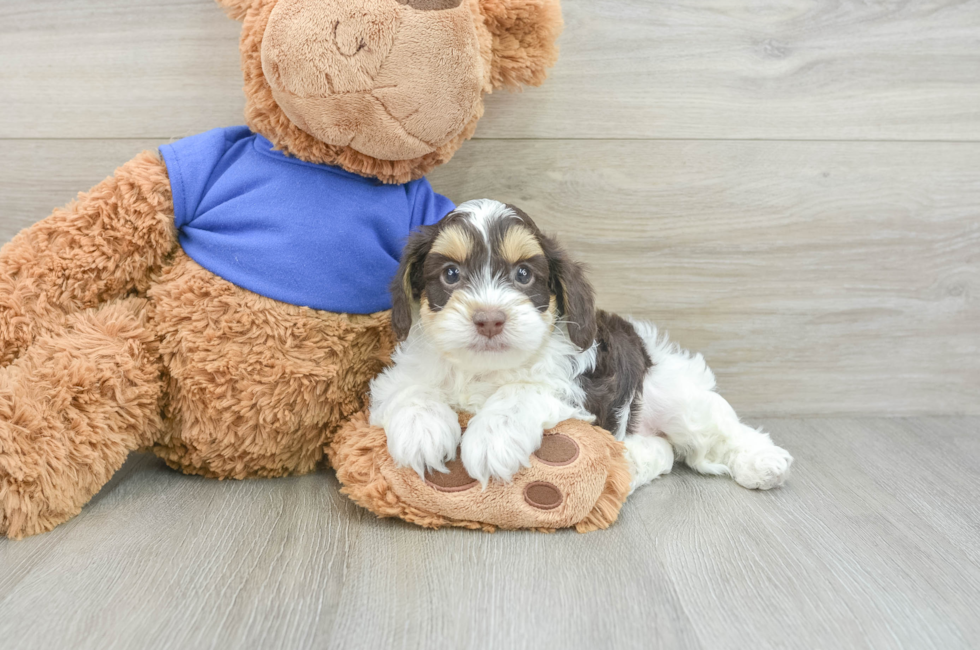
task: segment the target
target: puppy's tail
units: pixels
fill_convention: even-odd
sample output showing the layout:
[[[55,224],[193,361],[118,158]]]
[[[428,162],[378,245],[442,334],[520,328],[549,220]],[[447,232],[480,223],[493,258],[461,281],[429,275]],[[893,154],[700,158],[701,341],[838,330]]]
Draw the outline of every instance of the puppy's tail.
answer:
[[[667,437],[679,458],[698,458],[704,454],[696,442],[702,437],[686,435],[701,430],[709,438],[708,430],[713,430],[718,420],[727,420],[731,409],[714,391],[716,385],[714,375],[701,354],[692,354],[669,340],[668,335],[649,322],[631,319],[631,323],[643,341],[652,364],[644,379],[640,416],[637,420],[634,433],[644,437]],[[702,461],[697,469],[707,473],[725,473],[725,467]]]
[[[716,384],[714,376],[701,354],[692,354],[670,340],[668,333],[659,331],[655,324],[645,321],[630,318],[629,321],[643,341],[645,348],[653,363],[651,371],[660,374],[669,370],[678,371],[685,370],[687,375],[698,378],[698,387],[704,390],[713,390]]]

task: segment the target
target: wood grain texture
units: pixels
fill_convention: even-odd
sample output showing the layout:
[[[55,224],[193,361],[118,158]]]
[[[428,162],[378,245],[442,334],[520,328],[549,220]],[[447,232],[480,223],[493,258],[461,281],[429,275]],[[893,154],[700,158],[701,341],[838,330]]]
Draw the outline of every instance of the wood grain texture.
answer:
[[[144,150],[154,150],[169,141],[160,139],[142,139],[138,140],[26,140],[0,141],[0,146],[9,156],[7,165],[1,162],[0,177],[0,242],[5,243],[21,230],[46,217],[57,207],[63,206],[113,173],[119,167]]]
[[[547,230],[557,232],[574,254],[588,263],[603,307],[656,321],[684,346],[704,353],[716,372],[723,392],[742,413],[779,414],[863,412],[889,414],[956,412],[980,414],[980,145],[951,143],[476,141],[430,177],[435,187],[455,200],[489,196],[520,205]],[[0,236],[4,241],[98,181],[141,150],[159,145],[156,141],[9,141],[0,171]]]
[[[336,481],[325,476],[269,481],[218,481],[176,474],[152,456],[134,456],[107,487],[86,508],[86,514],[24,545],[0,540],[0,633],[4,647],[23,649],[62,647],[123,648],[146,647],[199,648],[291,648],[322,647],[333,627],[345,579],[350,530],[365,514],[340,494]]]
[[[658,322],[684,347],[703,352],[717,374],[722,392],[742,411],[788,414],[862,412],[905,414],[920,412],[980,412],[980,147],[971,143],[883,143],[648,141],[496,141],[475,143],[431,176],[434,186],[456,200],[487,196],[522,206],[545,229],[557,232],[574,253],[589,265],[601,306]]]
[[[678,648],[682,649],[859,648],[969,649],[980,644],[975,604],[980,598],[980,417],[885,419],[769,419],[761,423],[797,457],[793,476],[785,487],[766,494],[744,490],[728,479],[703,477],[681,468],[633,495],[611,530],[586,535],[422,530],[401,522],[378,520],[338,496],[335,478],[327,471],[295,479],[220,482],[174,474],[153,457],[135,456],[79,517],[49,533],[20,542],[0,541],[0,637],[8,648],[386,648]]]
[[[488,195],[521,205],[589,264],[604,307],[654,319],[685,346],[705,352],[726,395],[743,414],[980,412],[980,2],[955,0],[810,2],[566,0],[561,60],[547,85],[521,94],[492,95],[475,141],[431,177],[436,189],[457,200]],[[400,522],[380,521],[343,498],[331,473],[267,481],[219,482],[174,474],[153,457],[135,455],[78,517],[52,532],[17,543],[0,539],[0,646],[7,648],[595,648],[902,648],[954,650],[980,647],[980,504],[980,417],[896,419],[766,419],[761,422],[798,458],[788,486],[764,495],[681,469],[632,496],[613,529],[591,535],[425,531]],[[241,123],[243,102],[235,26],[210,0],[4,0],[0,13],[0,243],[102,179],[141,150],[215,127]]]
[[[499,93],[491,97],[477,136],[488,138],[638,138],[925,139],[980,140],[980,3],[959,0],[814,2],[802,0],[760,3],[749,0],[654,2],[646,0],[564,0],[567,29],[561,40],[562,56],[547,85],[520,95]],[[243,102],[237,52],[238,27],[209,0],[189,0],[177,3],[152,0],[5,0],[0,6],[0,100],[0,138],[46,138],[177,137],[241,122]]]
[[[0,4],[0,61],[0,138],[151,137],[161,139],[187,136],[216,127],[243,123],[244,98],[238,51],[239,25],[227,18],[213,0],[158,2],[145,0],[7,0]]]

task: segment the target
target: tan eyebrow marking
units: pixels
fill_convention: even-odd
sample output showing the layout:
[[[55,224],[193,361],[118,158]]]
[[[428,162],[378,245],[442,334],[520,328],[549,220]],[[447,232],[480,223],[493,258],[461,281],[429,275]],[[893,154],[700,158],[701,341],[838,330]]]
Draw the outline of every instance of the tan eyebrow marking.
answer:
[[[505,234],[499,248],[500,256],[509,263],[514,264],[533,257],[544,254],[539,242],[530,230],[522,226],[517,225],[509,228]]]
[[[433,245],[431,251],[445,256],[458,262],[464,262],[471,253],[473,244],[470,235],[462,227],[454,225],[446,228],[440,233]]]

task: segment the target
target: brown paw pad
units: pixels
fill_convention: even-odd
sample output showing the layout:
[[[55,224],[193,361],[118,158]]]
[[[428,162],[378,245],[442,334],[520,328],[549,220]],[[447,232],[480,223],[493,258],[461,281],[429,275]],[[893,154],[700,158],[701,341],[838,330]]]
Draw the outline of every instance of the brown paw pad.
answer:
[[[578,444],[571,438],[562,434],[550,434],[543,437],[541,446],[533,455],[545,464],[553,466],[560,466],[567,465],[575,461],[578,457],[580,452]]]
[[[541,481],[537,481],[528,484],[524,491],[524,498],[527,503],[535,508],[543,510],[551,510],[562,504],[563,497],[559,489],[554,485],[550,483]]]
[[[428,471],[425,478],[427,484],[437,490],[444,492],[456,492],[466,490],[478,483],[475,479],[471,478],[466,471],[457,452],[457,460],[449,461],[446,465],[449,472],[447,473]]]

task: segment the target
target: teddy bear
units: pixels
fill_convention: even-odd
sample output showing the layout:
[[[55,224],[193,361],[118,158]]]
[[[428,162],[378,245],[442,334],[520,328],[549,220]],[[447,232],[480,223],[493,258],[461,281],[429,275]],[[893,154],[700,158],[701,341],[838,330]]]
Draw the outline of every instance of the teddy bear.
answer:
[[[72,203],[18,234],[0,250],[0,535],[17,538],[47,531],[77,514],[134,450],[150,450],[176,470],[224,480],[310,473],[327,453],[347,494],[381,516],[396,516],[426,526],[594,530],[611,524],[628,492],[629,474],[619,442],[585,422],[561,422],[516,481],[476,491],[457,463],[450,473],[422,478],[391,463],[383,432],[368,426],[365,408],[368,383],[388,362],[395,343],[390,326],[388,285],[410,230],[440,220],[454,205],[433,191],[423,175],[449,158],[475,131],[487,92],[541,83],[557,55],[556,40],[562,25],[558,0],[218,0],[231,17],[242,22],[241,46],[247,126],[218,129],[141,153]]]

